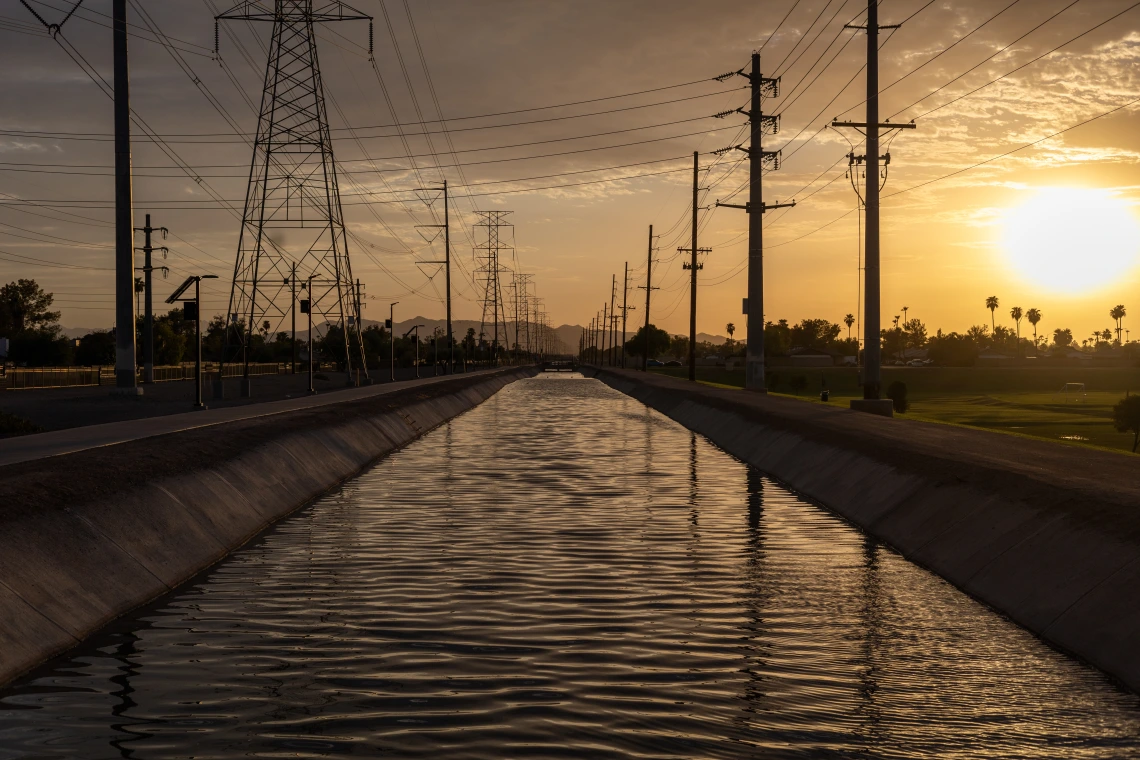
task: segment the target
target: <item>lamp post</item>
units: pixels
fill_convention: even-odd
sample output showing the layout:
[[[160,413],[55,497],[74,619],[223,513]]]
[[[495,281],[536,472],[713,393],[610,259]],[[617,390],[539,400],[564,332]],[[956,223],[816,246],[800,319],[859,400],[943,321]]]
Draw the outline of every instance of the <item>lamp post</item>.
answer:
[[[206,409],[202,396],[202,355],[200,283],[202,279],[217,279],[217,275],[192,275],[186,279],[166,301],[169,305],[181,300],[183,304],[183,319],[193,318],[195,325],[196,360],[195,365],[195,396],[194,409]],[[180,299],[192,283],[195,289],[193,299]]]
[[[406,338],[414,332],[415,334],[414,340],[415,344],[415,358],[414,362],[415,368],[415,378],[420,379],[419,360],[419,347],[418,332],[419,328],[425,326],[421,324],[422,325],[415,325],[406,332],[404,336]]]

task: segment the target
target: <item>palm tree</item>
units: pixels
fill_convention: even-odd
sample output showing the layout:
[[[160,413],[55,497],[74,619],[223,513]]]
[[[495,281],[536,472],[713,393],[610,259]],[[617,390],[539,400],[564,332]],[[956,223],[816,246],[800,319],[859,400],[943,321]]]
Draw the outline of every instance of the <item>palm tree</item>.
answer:
[[[1107,343],[1112,340],[1112,331],[1110,328],[1106,328],[1100,333],[1100,337]]]
[[[1126,310],[1123,304],[1115,306],[1110,312],[1110,316],[1115,320],[1116,324],[1117,344],[1121,343],[1122,320],[1126,315]]]
[[[847,326],[848,332],[848,339],[851,340],[851,331],[852,327],[855,322],[855,318],[853,314],[847,313],[843,319],[844,324]]]
[[[903,324],[905,325],[907,321],[907,314],[909,307],[904,305],[904,306],[900,308],[903,313]]]
[[[1026,317],[1027,319],[1033,327],[1034,333],[1034,345],[1036,350],[1038,344],[1037,325],[1041,319],[1041,313],[1039,309],[1035,308],[1030,308],[1026,313]]]
[[[1071,329],[1056,328],[1053,333],[1054,337],[1054,344],[1060,347],[1072,345],[1073,337]]]
[[[1016,330],[1016,337],[1015,352],[1018,356],[1020,353],[1020,322],[1023,317],[1023,313],[1021,307],[1015,305],[1010,312],[1011,317],[1015,320]]]
[[[728,341],[730,348],[733,341],[733,336],[736,329],[734,323],[729,322],[726,326],[726,330],[728,333],[729,338]]]
[[[999,300],[997,296],[991,296],[986,298],[986,306],[991,312],[991,326],[992,330],[996,331],[996,324],[994,321],[994,313],[999,306]]]

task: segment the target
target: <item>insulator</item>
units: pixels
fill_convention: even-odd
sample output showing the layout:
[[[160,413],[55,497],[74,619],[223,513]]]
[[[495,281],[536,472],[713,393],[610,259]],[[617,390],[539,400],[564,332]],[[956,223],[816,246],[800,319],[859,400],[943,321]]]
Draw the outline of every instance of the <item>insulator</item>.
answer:
[[[219,52],[219,25],[217,20],[215,20],[215,45],[214,52],[216,58]]]

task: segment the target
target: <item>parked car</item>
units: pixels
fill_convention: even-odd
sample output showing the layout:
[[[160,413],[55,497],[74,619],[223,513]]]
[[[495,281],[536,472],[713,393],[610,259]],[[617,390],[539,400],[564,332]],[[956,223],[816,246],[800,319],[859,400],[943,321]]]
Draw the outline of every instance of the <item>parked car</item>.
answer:
[[[646,362],[648,367],[661,367],[666,365],[662,362],[654,359],[650,359]]]
[[[665,362],[664,366],[669,367],[679,367],[683,366],[681,361],[677,360],[672,360]]]

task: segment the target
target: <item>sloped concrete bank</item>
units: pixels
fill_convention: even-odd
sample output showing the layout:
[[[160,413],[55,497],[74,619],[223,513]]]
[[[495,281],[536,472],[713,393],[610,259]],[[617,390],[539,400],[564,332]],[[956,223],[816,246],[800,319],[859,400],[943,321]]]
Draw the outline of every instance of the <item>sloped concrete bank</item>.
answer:
[[[534,374],[534,369],[516,369],[445,380],[359,400],[223,424],[0,467],[0,685],[70,647],[120,615],[166,593],[219,560],[273,523],[380,458],[446,421],[474,407],[514,380]]]
[[[595,377],[702,434],[728,452],[837,513],[1061,649],[1093,664],[1140,692],[1140,460],[1132,456],[912,420],[883,418],[833,407],[693,384],[667,377],[624,371],[598,370]]]

